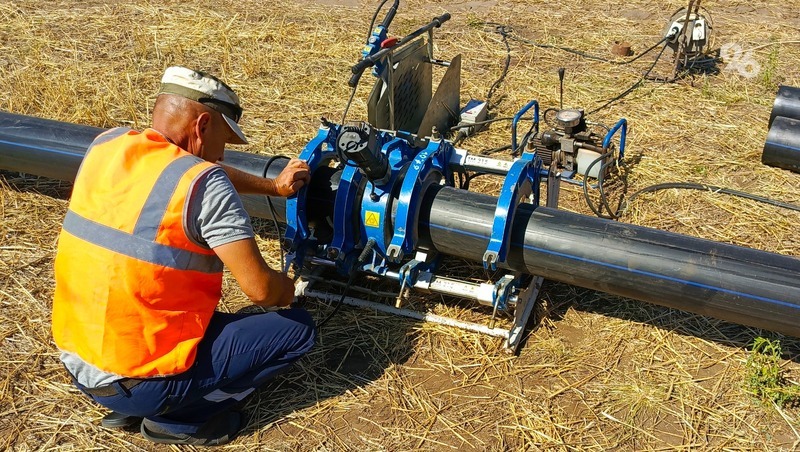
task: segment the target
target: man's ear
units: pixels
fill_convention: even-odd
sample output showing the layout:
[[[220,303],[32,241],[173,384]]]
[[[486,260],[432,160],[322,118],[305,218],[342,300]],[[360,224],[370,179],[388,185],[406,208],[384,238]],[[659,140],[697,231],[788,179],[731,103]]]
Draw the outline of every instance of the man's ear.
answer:
[[[196,129],[195,133],[196,132],[199,137],[204,137],[205,134],[210,126],[211,116],[208,112],[203,112],[198,115],[197,120],[195,125]]]
[[[194,143],[194,150],[190,151],[192,153],[202,158],[202,151],[206,133],[207,133],[210,126],[210,122],[211,118],[210,114],[206,112],[203,112],[198,115],[193,123],[193,135],[192,140]]]

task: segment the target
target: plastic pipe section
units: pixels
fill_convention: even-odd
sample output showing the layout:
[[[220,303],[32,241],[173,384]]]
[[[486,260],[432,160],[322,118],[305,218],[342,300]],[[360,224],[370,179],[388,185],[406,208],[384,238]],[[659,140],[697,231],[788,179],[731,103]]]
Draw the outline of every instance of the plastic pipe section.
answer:
[[[762,164],[785,169],[800,173],[800,88],[787,86],[780,86],[774,103],[769,122],[769,130],[762,154]]]
[[[535,209],[523,204],[514,218],[507,268],[611,294],[628,297],[742,324],[800,337],[800,259],[542,207]],[[100,129],[0,112],[0,168],[67,180],[73,180],[85,148]],[[424,195],[420,216],[420,236],[442,253],[480,262],[491,233],[496,198],[449,187],[432,186]],[[229,151],[225,155],[225,163],[256,175],[276,176],[285,164],[285,160],[274,160],[267,169],[268,157]],[[252,216],[270,218],[270,210],[265,196],[243,196],[246,207]],[[280,222],[285,212],[283,199],[273,198],[275,209]],[[308,194],[330,205],[333,201],[328,192]]]
[[[767,136],[762,154],[762,163],[771,166],[789,170],[800,173],[800,119],[787,118],[782,116],[778,116],[774,120]]]
[[[800,120],[800,88],[782,85],[778,89],[769,120],[768,127],[771,127],[776,117],[782,117]]]

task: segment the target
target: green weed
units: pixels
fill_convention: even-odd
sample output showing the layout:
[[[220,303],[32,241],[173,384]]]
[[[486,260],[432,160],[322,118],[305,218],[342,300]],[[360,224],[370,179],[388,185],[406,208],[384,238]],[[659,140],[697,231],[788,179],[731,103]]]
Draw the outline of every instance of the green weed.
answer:
[[[747,372],[746,385],[748,390],[765,403],[773,402],[779,406],[794,405],[800,402],[800,386],[787,381],[779,364],[782,355],[780,341],[758,337],[754,341],[750,355],[746,363]]]
[[[768,90],[775,90],[782,79],[778,71],[778,66],[780,50],[780,45],[775,44],[771,48],[766,61],[762,65],[758,78],[761,85]]]

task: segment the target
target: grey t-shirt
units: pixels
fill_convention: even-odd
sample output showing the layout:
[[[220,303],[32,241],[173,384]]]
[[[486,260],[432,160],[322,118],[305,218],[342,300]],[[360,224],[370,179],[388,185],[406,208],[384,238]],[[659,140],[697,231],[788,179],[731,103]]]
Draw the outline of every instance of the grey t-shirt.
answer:
[[[187,204],[187,217],[186,231],[191,239],[201,245],[213,248],[236,241],[255,237],[249,216],[245,210],[241,200],[224,170],[220,167],[215,167],[199,177],[194,185]],[[86,362],[74,353],[62,352],[60,358],[69,372],[77,379],[80,384],[88,388],[93,388],[106,385],[124,377],[105,372]]]

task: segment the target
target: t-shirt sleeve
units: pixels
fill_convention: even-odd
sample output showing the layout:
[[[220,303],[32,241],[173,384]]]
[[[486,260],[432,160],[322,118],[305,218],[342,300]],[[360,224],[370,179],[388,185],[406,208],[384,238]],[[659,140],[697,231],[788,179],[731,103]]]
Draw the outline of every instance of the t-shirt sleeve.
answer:
[[[187,232],[190,237],[199,244],[212,248],[236,241],[254,237],[254,233],[249,216],[245,210],[240,197],[236,191],[227,175],[221,167],[216,167],[205,174],[198,179],[190,196],[187,212]]]

